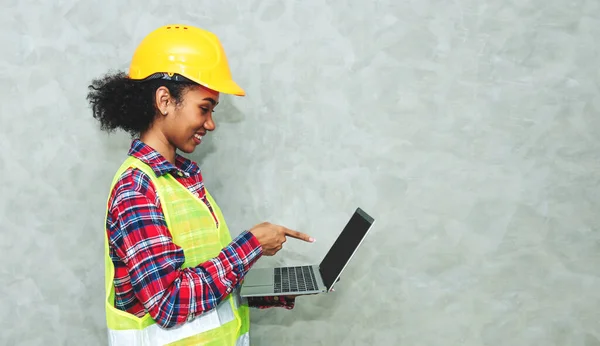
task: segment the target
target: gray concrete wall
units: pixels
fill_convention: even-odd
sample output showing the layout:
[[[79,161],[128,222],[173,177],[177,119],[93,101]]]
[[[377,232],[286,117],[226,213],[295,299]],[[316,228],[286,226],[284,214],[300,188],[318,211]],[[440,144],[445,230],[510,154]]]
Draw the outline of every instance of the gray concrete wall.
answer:
[[[599,70],[600,2],[590,0],[462,1],[140,1],[4,1],[0,13],[0,117],[0,230],[0,307],[0,345],[102,345],[106,343],[103,305],[103,215],[109,184],[130,143],[127,134],[104,135],[92,117],[85,99],[88,82],[110,69],[126,69],[135,46],[146,33],[162,24],[181,22],[213,30],[224,43],[235,78],[248,92],[247,98],[223,97],[216,116],[218,128],[192,157],[201,163],[207,185],[223,209],[233,234],[266,220],[310,233],[318,239],[314,245],[291,240],[277,257],[261,260],[257,265],[316,263],[325,253],[355,207],[360,206],[377,218],[375,228],[349,267],[334,294],[299,299],[295,310],[252,311],[253,345],[565,345],[600,346],[600,257],[598,160],[600,121]]]

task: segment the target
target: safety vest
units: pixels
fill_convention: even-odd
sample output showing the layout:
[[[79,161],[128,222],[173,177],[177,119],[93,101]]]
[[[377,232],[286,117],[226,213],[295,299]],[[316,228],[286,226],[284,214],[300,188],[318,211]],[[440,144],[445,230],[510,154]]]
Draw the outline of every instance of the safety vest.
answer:
[[[227,346],[249,346],[249,309],[247,303],[240,298],[238,290],[229,295],[219,303],[217,307],[200,315],[181,326],[170,329],[161,328],[147,312],[142,318],[114,308],[114,265],[109,255],[108,237],[105,231],[105,283],[106,295],[105,306],[109,345],[120,346],[182,346],[194,345]],[[167,174],[157,177],[150,167],[139,159],[129,156],[116,173],[111,186],[111,191],[122,173],[130,167],[138,168],[149,176],[157,191],[168,227],[174,243],[182,248],[185,256],[184,268],[196,266],[219,255],[220,251],[232,241],[231,236],[220,209],[207,190],[206,195],[218,220],[218,227],[207,205],[182,185],[171,175]]]

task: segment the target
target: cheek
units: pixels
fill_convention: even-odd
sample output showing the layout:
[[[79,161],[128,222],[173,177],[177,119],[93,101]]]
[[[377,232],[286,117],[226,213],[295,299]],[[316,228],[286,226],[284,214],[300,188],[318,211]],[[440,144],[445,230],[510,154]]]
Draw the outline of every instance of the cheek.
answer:
[[[189,130],[193,131],[194,133],[200,129],[203,125],[205,121],[205,116],[204,118],[201,114],[195,113],[197,114],[191,114],[189,118],[188,119],[187,125]]]
[[[190,132],[192,128],[193,116],[180,111],[173,114],[173,115],[168,122],[168,126],[167,135],[172,141],[177,142],[184,140],[190,136]]]
[[[176,124],[175,124],[179,132],[179,136],[188,136],[191,132],[195,132],[202,123],[202,118],[199,113],[192,110],[186,110],[180,113]]]

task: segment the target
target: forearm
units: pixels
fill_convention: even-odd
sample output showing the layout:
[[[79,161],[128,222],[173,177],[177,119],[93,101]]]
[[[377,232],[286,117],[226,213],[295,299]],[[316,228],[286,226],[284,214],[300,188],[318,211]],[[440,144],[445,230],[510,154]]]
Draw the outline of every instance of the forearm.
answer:
[[[169,284],[156,301],[148,300],[146,306],[154,320],[160,325],[167,328],[183,323],[189,318],[211,310],[228,295],[243,278],[250,267],[261,255],[260,246],[252,235],[245,232],[239,236],[216,257],[195,267],[177,270],[172,273],[174,279],[170,280],[170,276],[165,276],[164,281]]]
[[[148,266],[142,260],[130,270],[130,276],[137,296],[141,301],[153,319],[162,327],[169,328],[186,322],[188,318],[211,310],[229,294],[242,279],[249,268],[261,255],[261,251],[257,241],[252,235],[244,232],[220,252],[218,256],[195,267],[180,269],[183,262],[183,256],[161,256],[148,259]],[[155,267],[160,263],[164,263],[163,268]],[[153,266],[156,270],[149,270]]]

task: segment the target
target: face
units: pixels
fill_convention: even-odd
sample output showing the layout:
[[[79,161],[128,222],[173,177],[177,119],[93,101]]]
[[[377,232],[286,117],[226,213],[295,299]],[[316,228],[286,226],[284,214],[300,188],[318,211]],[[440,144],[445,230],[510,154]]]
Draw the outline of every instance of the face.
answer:
[[[208,131],[212,131],[216,128],[212,114],[219,101],[219,92],[200,86],[189,88],[183,91],[181,104],[176,104],[166,88],[158,88],[157,93],[158,109],[162,112],[161,131],[170,145],[179,150],[186,153],[192,153],[202,140],[202,137],[206,135]]]

